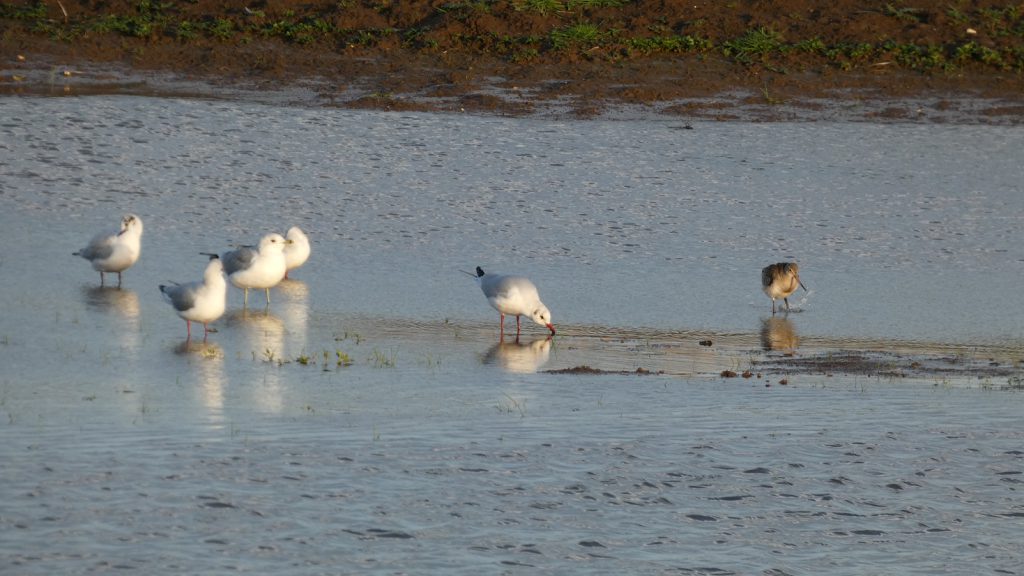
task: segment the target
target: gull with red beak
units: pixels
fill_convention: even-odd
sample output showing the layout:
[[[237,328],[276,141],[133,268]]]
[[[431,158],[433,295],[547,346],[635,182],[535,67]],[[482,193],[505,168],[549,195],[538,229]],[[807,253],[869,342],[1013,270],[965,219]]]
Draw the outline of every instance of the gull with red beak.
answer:
[[[504,335],[504,318],[506,314],[516,316],[517,327],[516,336],[520,334],[520,315],[526,315],[535,322],[549,329],[553,336],[556,332],[551,320],[551,314],[547,307],[540,300],[537,288],[529,279],[519,276],[491,274],[485,274],[481,267],[477,267],[475,276],[485,296],[492,307],[499,311],[501,334]]]

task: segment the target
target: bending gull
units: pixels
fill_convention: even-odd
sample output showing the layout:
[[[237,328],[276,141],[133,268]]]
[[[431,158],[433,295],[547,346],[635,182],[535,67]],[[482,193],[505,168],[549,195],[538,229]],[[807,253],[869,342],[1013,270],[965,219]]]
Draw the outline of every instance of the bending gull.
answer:
[[[549,329],[553,336],[556,332],[551,320],[551,313],[541,301],[536,287],[531,281],[524,277],[507,275],[485,274],[481,267],[477,267],[475,276],[485,296],[492,307],[499,311],[501,335],[504,335],[504,318],[506,314],[515,315],[517,324],[517,337],[520,332],[520,315],[527,315],[535,322]]]

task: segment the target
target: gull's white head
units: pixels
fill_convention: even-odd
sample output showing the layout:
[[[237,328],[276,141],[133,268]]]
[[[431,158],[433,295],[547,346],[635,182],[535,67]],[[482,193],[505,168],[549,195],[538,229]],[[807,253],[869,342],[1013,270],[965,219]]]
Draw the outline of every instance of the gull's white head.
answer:
[[[292,243],[301,244],[308,244],[308,238],[306,234],[297,226],[292,226],[287,232],[285,238]]]
[[[297,268],[304,264],[309,257],[311,251],[309,241],[306,235],[300,228],[293,226],[287,231],[286,238],[287,245],[285,251],[286,264],[289,271],[290,270]]]
[[[207,282],[212,278],[222,277],[224,272],[223,264],[220,258],[216,256],[212,256],[209,263],[204,272],[204,278]]]
[[[530,314],[531,319],[538,324],[546,327],[550,330],[551,334],[555,334],[555,329],[552,323],[551,314],[547,307],[540,303],[538,303],[538,307]]]
[[[141,235],[143,231],[143,224],[141,218],[133,214],[127,214],[122,217],[120,227],[119,236],[129,232]]]
[[[282,253],[287,242],[284,237],[277,233],[272,233],[262,237],[259,243],[258,250],[260,254],[277,253]]]

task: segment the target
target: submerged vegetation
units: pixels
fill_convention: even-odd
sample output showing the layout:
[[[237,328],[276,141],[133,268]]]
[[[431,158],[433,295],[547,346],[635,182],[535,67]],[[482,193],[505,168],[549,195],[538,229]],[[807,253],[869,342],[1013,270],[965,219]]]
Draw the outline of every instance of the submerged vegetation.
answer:
[[[252,352],[252,359],[280,366],[294,362],[303,366],[318,366],[324,371],[345,368],[353,365],[354,361],[347,353],[339,349],[332,350],[324,349],[319,352],[309,353],[303,352],[293,359],[280,356],[273,350],[267,348],[262,353]]]
[[[623,0],[513,0],[509,2],[457,0],[431,7],[425,4],[343,0],[330,4],[287,4],[279,10],[222,7],[195,0],[189,2],[141,0],[135,3],[113,3],[89,12],[68,13],[60,2],[58,11],[52,4],[40,0],[29,2],[0,2],[0,20],[5,27],[70,43],[107,35],[145,44],[154,42],[247,44],[259,40],[278,41],[288,45],[343,52],[374,50],[494,56],[517,64],[546,59],[578,58],[616,62],[648,57],[690,54],[700,57],[719,56],[740,64],[767,66],[779,72],[820,64],[844,70],[890,65],[918,71],[949,71],[971,66],[1004,71],[1024,71],[1024,11],[1019,4],[981,7],[956,1],[927,9],[890,3],[870,16],[900,27],[929,26],[947,31],[932,38],[872,36],[869,41],[826,39],[816,36],[805,12],[780,16],[768,25],[752,25],[743,30],[712,27],[708,19],[642,15],[642,3]]]

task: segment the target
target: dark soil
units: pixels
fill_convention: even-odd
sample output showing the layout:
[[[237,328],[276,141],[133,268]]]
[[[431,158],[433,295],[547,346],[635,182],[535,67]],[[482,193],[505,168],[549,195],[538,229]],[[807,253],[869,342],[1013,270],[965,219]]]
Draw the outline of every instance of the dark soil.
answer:
[[[885,352],[843,351],[841,352],[816,354],[805,356],[778,356],[754,362],[757,369],[770,374],[816,374],[829,376],[833,374],[859,375],[882,378],[899,379],[905,378],[960,379],[966,377],[997,379],[1001,387],[1022,389],[1020,362],[1000,362],[993,358],[927,355],[923,354],[907,355]]]
[[[573,368],[557,369],[544,371],[544,373],[551,374],[595,375],[607,375],[611,374],[620,375],[663,375],[664,371],[652,371],[641,367],[631,371],[627,370],[620,370],[612,371],[595,368],[585,365],[572,367]]]
[[[0,3],[0,93],[175,90],[267,92],[300,87],[314,104],[376,109],[469,111],[518,115],[554,111],[586,117],[636,108],[685,117],[781,119],[855,118],[884,121],[963,121],[1014,124],[1024,119],[1024,4],[975,0],[941,2],[769,0],[700,1],[550,0],[475,1],[441,0],[254,0],[249,4],[211,0],[32,0]]]

